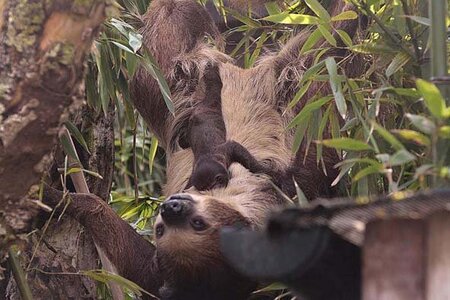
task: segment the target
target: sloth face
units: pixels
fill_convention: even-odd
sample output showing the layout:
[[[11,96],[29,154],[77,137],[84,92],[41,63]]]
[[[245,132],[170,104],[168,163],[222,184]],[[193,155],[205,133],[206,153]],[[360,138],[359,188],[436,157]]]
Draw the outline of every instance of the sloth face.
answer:
[[[196,195],[184,194],[177,194],[172,196],[162,203],[160,208],[160,212],[155,224],[155,237],[157,248],[157,258],[161,271],[167,273],[168,277],[178,276],[184,274],[192,276],[212,267],[223,265],[224,261],[219,248],[219,239],[220,229],[226,226],[230,226],[241,225],[246,226],[250,224],[239,212],[230,206],[211,197],[200,197]]]

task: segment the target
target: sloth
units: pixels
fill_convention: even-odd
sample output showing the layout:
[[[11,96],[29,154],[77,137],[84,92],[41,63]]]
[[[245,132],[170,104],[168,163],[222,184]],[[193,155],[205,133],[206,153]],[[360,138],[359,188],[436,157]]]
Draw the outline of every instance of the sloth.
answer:
[[[149,292],[165,300],[247,299],[257,284],[254,280],[244,277],[231,268],[220,251],[220,231],[227,227],[245,228],[257,230],[263,227],[267,214],[286,205],[286,201],[272,185],[274,179],[291,198],[295,193],[292,184],[282,182],[295,180],[308,199],[334,195],[335,191],[330,186],[338,172],[332,167],[340,160],[335,150],[323,149],[322,155],[325,169],[318,167],[315,147],[304,145],[294,155],[291,150],[294,140],[294,132],[284,129],[292,117],[302,109],[307,101],[318,94],[331,92],[325,83],[314,83],[294,109],[287,111],[287,105],[296,93],[301,76],[314,62],[313,55],[300,56],[299,51],[310,33],[307,28],[293,37],[279,52],[263,56],[253,68],[243,69],[235,65],[233,60],[222,52],[223,42],[219,31],[204,7],[193,0],[153,0],[143,19],[143,42],[155,59],[170,88],[175,114],[170,113],[160,92],[157,81],[143,68],[138,69],[132,81],[131,88],[133,103],[167,153],[167,182],[162,193],[168,197],[161,205],[154,227],[154,245],[143,239],[101,199],[91,194],[70,194],[71,201],[66,211],[82,223],[115,266],[119,274],[133,281]],[[221,141],[245,150],[251,157],[222,159],[221,164],[227,167],[227,185],[214,186],[214,179],[207,179],[214,187],[203,191],[196,188],[197,183],[188,181],[196,167],[196,153],[239,152],[220,149]],[[366,21],[359,19],[333,23],[334,30],[345,30],[352,38]],[[349,76],[357,76],[363,67],[360,61],[347,59],[340,64]],[[328,2],[331,16],[353,8],[343,0]],[[47,188],[44,197],[50,204],[58,203],[63,193]],[[210,113],[195,116],[199,101],[206,101],[203,107],[215,107],[212,121]],[[213,148],[198,141],[209,138],[197,134],[207,134],[208,127],[220,139],[214,140]],[[326,53],[323,57],[333,56],[340,61],[347,54],[344,47],[338,47]],[[266,167],[262,172],[271,176],[258,175],[258,164]],[[216,71],[208,75],[210,66],[216,66]],[[224,170],[210,171],[215,176]]]

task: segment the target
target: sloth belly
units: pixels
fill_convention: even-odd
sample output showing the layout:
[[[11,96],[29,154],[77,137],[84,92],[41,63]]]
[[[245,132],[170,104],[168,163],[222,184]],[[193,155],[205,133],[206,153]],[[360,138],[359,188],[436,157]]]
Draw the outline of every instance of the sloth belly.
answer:
[[[221,69],[221,74],[223,85],[221,97],[222,99],[222,111],[227,133],[227,140],[233,140],[243,145],[258,161],[269,161],[278,167],[283,169],[288,167],[292,157],[290,149],[286,140],[287,136],[283,118],[277,110],[273,100],[273,80],[266,80],[271,75],[266,72],[256,72],[253,70],[244,70],[233,67],[229,68],[225,67]]]

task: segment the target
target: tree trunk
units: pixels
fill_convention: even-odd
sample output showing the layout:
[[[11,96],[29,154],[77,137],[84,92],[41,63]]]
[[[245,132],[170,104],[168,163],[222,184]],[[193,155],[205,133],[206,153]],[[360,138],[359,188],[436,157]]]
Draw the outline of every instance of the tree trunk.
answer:
[[[23,235],[40,222],[38,204],[28,199],[36,197],[40,180],[53,161],[51,152],[57,138],[61,123],[67,119],[70,113],[81,107],[84,99],[83,79],[85,58],[101,26],[112,6],[110,0],[81,1],[57,0],[53,1],[35,0],[0,0],[0,263],[10,244],[22,242],[22,262],[32,255],[36,241],[40,239],[43,233],[39,231],[30,236]],[[97,255],[91,239],[82,230],[79,224],[68,218],[63,218],[58,224],[49,227],[38,246],[31,265],[32,271],[28,270],[28,282],[36,299],[56,299],[60,293],[64,293],[61,299],[71,296],[77,299],[82,296],[95,297],[95,287],[92,282],[80,276],[52,276],[45,272],[74,272],[81,269],[98,268]],[[89,183],[92,192],[106,199],[111,185],[113,160],[112,112],[106,116],[84,111],[82,127],[91,126],[91,155],[87,155],[85,168],[98,172],[104,177],[103,181],[90,178]],[[19,298],[12,280],[8,283],[9,298]],[[5,284],[0,282],[0,299],[3,295]],[[2,270],[0,266],[0,281],[2,276]]]
[[[0,1],[0,69],[0,213],[2,217],[0,225],[0,239],[6,238],[4,232],[18,233],[28,231],[32,220],[38,211],[26,197],[29,193],[36,192],[39,180],[51,161],[50,153],[55,141],[62,121],[66,119],[70,110],[80,107],[84,98],[81,84],[83,77],[85,54],[89,51],[94,37],[106,16],[107,1],[79,1],[59,0],[50,2],[42,0],[27,1],[21,0]]]

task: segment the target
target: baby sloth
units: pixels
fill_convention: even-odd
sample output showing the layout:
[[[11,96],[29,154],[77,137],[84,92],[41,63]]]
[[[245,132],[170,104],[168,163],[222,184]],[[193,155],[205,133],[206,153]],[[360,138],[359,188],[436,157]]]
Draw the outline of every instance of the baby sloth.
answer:
[[[188,142],[194,154],[194,163],[193,170],[186,188],[193,186],[200,191],[209,190],[227,186],[230,176],[228,169],[233,162],[239,163],[253,173],[261,173],[270,174],[271,170],[266,166],[258,162],[254,156],[242,145],[234,141],[226,141],[226,129],[222,114],[221,103],[221,99],[222,83],[217,65],[210,65],[205,68],[203,79],[205,87],[204,99],[197,102],[189,120],[187,135]]]

